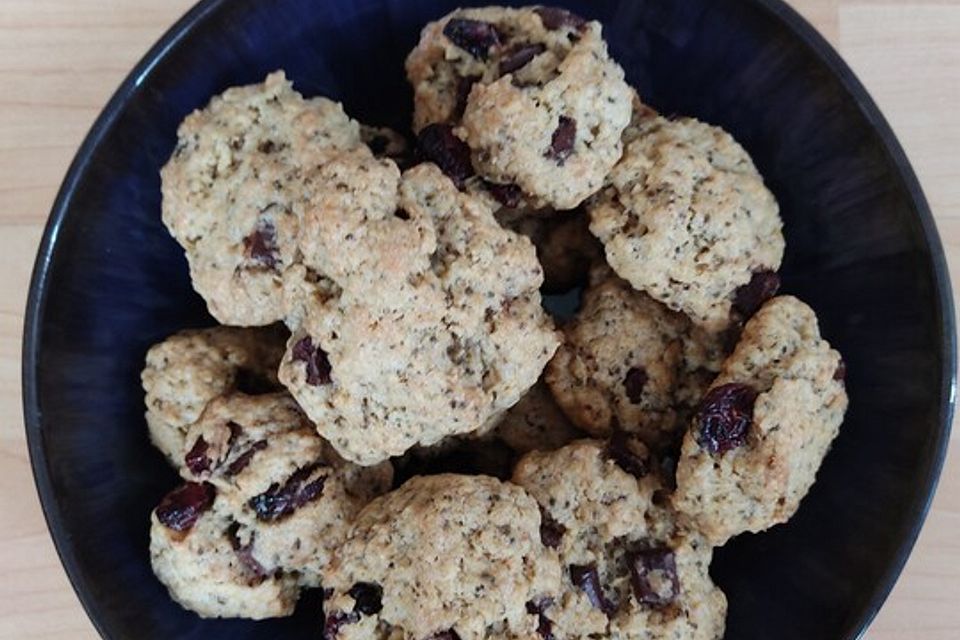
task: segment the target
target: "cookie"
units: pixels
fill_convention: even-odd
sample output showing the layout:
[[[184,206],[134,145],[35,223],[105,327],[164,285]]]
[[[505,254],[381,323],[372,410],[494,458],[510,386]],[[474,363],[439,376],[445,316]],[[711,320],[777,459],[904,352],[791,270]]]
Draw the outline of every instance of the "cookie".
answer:
[[[250,554],[250,539],[242,540],[239,536],[239,527],[213,486],[188,482],[166,496],[151,516],[150,555],[154,572],[176,602],[204,618],[223,617],[260,619],[292,615],[299,594],[296,576],[269,571]]]
[[[696,323],[714,332],[727,328],[740,289],[749,285],[754,277],[764,278],[778,269],[785,249],[778,206],[745,150],[724,130],[687,118],[673,120],[659,117],[640,119],[622,156],[608,178],[609,185],[589,203],[590,229],[603,243],[608,263],[624,280],[672,309],[685,313]]]
[[[185,460],[180,472],[187,481],[208,483],[217,489],[219,498],[239,526],[236,535],[242,542],[247,555],[270,572],[279,571],[293,575],[305,586],[319,586],[332,554],[346,538],[349,523],[366,503],[389,489],[392,481],[392,469],[389,463],[368,467],[360,467],[346,462],[322,439],[293,400],[285,392],[252,397],[240,393],[213,400],[187,434]]]
[[[178,130],[178,144],[162,172],[162,216],[164,224],[185,250],[194,287],[205,300],[211,315],[224,324],[247,326],[263,325],[282,320],[282,272],[295,262],[302,202],[311,189],[313,171],[339,150],[362,147],[358,124],[347,116],[339,104],[324,98],[304,99],[280,71],[269,75],[262,84],[233,88],[214,98],[209,105],[187,117]]]
[[[433,164],[422,164],[401,174],[391,161],[346,154],[321,169],[326,184],[333,186],[312,199],[301,237],[302,267],[287,272],[288,321],[294,329],[278,375],[322,433],[347,460],[370,465],[419,445],[431,446],[445,437],[475,431],[510,407],[534,384],[560,342],[540,303],[541,269],[528,239],[501,228],[485,202],[461,191]]]
[[[562,293],[584,284],[592,265],[603,262],[603,248],[588,229],[589,221],[584,212],[578,209],[568,212],[537,211],[533,212],[502,208],[496,214],[498,221],[506,228],[529,237],[536,247],[538,259],[544,271],[544,282],[542,290],[547,293]]]
[[[721,337],[697,328],[683,314],[670,310],[647,295],[635,290],[606,266],[594,269],[590,286],[585,290],[580,310],[564,329],[565,341],[547,366],[545,379],[560,407],[575,424],[596,437],[606,437],[618,428],[636,435],[649,446],[661,449],[678,443],[694,407],[718,370],[723,357]]]
[[[227,327],[182,331],[151,347],[146,356],[146,362],[141,378],[145,394],[146,416],[151,441],[175,467],[182,464],[184,437],[187,430],[211,400],[234,390],[252,394],[281,389],[276,374],[286,343],[285,331],[277,327],[243,329]]]
[[[419,44],[409,55],[406,64],[407,76],[414,88],[414,130],[421,133],[436,124],[457,125],[456,136],[470,147],[473,165],[483,178],[494,183],[519,188],[539,205],[571,210],[600,187],[605,176],[621,156],[621,135],[630,118],[632,94],[620,66],[609,57],[599,24],[559,9],[540,7],[519,8],[487,7],[472,9],[460,9],[424,27]]]
[[[745,531],[759,532],[791,518],[813,483],[821,463],[841,425],[848,401],[843,382],[845,367],[839,354],[820,336],[816,315],[807,305],[789,295],[773,298],[747,323],[738,344],[703,399],[685,437],[677,470],[677,490],[672,501],[677,509],[689,515],[707,538],[717,545]]]
[[[570,422],[558,406],[545,383],[541,380],[527,392],[518,403],[508,410],[484,438],[502,441],[513,453],[522,454],[535,450],[547,451],[557,449],[583,436],[582,432]]]
[[[558,552],[563,573],[562,591],[556,599],[539,601],[535,609],[544,638],[639,638],[681,640],[720,640],[724,634],[727,599],[712,582],[708,570],[713,550],[697,534],[686,531],[680,517],[666,504],[664,488],[642,447],[582,440],[553,452],[533,452],[519,461],[512,480],[531,494],[543,510],[542,540]]]
[[[542,544],[539,532],[541,521],[537,503],[520,488],[488,477],[449,474],[414,478],[395,491],[370,503],[358,516],[325,584],[333,593],[325,602],[325,638],[459,638],[466,640],[485,638],[536,638],[537,617],[528,612],[527,604],[556,595],[561,578],[556,553]]]

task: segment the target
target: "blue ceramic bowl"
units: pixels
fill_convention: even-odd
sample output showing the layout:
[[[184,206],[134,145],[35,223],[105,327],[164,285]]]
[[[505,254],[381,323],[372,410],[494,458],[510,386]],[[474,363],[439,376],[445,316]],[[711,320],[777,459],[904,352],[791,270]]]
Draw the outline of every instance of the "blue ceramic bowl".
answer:
[[[560,3],[603,22],[611,50],[645,100],[664,113],[689,114],[727,128],[747,147],[781,203],[787,241],[783,289],[808,301],[820,315],[823,333],[847,358],[851,411],[815,486],[795,520],[764,535],[740,537],[717,554],[713,573],[730,600],[728,639],[855,639],[877,612],[908,556],[929,505],[948,440],[955,375],[955,334],[949,284],[940,242],[919,185],[889,127],[848,68],[813,29],[779,0],[584,0]],[[229,86],[259,81],[271,70],[284,67],[300,91],[342,99],[349,113],[366,122],[406,128],[411,100],[401,64],[424,23],[456,7],[456,0],[209,0],[194,8],[152,49],[118,90],[86,139],[64,181],[39,250],[27,308],[23,369],[26,426],[36,481],[53,537],[76,592],[104,638],[196,639],[311,638],[319,631],[315,606],[302,605],[294,618],[260,623],[202,620],[173,603],[151,572],[148,557],[148,513],[175,478],[147,441],[139,373],[147,347],[175,330],[211,322],[190,286],[183,253],[161,225],[159,170],[174,147],[176,126],[186,114]]]

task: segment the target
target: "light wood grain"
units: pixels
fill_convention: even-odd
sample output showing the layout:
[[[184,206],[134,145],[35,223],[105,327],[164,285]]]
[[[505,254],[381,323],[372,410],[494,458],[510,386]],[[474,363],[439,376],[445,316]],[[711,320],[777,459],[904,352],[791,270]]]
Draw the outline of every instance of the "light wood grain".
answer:
[[[48,535],[34,490],[23,434],[19,374],[20,341],[27,284],[37,243],[55,193],[75,150],[103,104],[138,58],[192,2],[188,0],[1,0],[0,5],[0,141],[0,373],[0,631],[0,640],[57,639],[85,640],[97,637],[67,581]],[[952,270],[960,267],[960,135],[955,115],[960,99],[960,2],[953,0],[793,0],[793,5],[822,31],[853,67],[890,120],[918,172],[936,216]],[[956,452],[960,432],[955,432],[950,456],[927,525],[899,583],[866,637],[870,640],[951,640],[960,637],[960,607],[954,602],[960,590],[960,465]]]

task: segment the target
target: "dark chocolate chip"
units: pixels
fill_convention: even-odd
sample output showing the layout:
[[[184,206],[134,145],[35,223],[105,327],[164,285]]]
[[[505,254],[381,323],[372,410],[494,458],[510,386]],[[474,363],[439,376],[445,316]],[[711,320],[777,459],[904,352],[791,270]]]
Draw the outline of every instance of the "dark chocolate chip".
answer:
[[[744,318],[752,317],[762,305],[776,294],[780,287],[781,282],[777,272],[767,270],[754,273],[749,283],[738,288],[735,293],[733,308]]]
[[[588,565],[570,565],[569,569],[569,573],[571,581],[574,585],[585,593],[593,606],[599,609],[608,615],[614,612],[615,608],[604,593],[600,584],[599,576],[595,564]]]
[[[443,34],[452,41],[455,45],[469,53],[477,59],[484,60],[488,58],[490,48],[499,45],[500,41],[499,33],[493,24],[477,20],[462,18],[451,18],[443,28]]]
[[[680,589],[679,580],[677,574],[675,558],[673,551],[666,548],[658,548],[633,552],[628,556],[629,568],[634,594],[638,602],[654,606],[663,606],[674,602],[679,595]]]
[[[364,615],[373,615],[379,612],[382,608],[382,599],[383,591],[381,586],[375,583],[363,582],[358,582],[352,586],[347,594],[355,600],[354,611]]]
[[[214,486],[208,483],[196,483],[188,482],[173,490],[164,497],[156,509],[157,518],[163,525],[177,532],[185,532],[191,529],[203,513],[210,509],[216,496],[216,490]]]
[[[458,188],[462,188],[466,180],[474,174],[469,146],[455,135],[451,126],[446,124],[434,123],[423,128],[418,135],[418,141],[421,153],[425,159],[434,163],[455,183]]]
[[[753,416],[753,411],[757,393],[752,387],[739,383],[730,383],[713,388],[702,398],[694,418],[694,428],[699,445],[712,454],[720,454],[745,444]]]
[[[332,380],[331,374],[332,370],[327,354],[318,344],[315,348],[309,335],[296,342],[292,349],[292,357],[294,361],[301,361],[306,363],[306,381],[308,385],[315,386],[330,384]]]
[[[566,527],[555,520],[550,513],[541,506],[540,509],[541,518],[540,533],[542,543],[547,547],[555,549],[558,548],[566,531]]]
[[[399,219],[405,221],[409,221],[411,218],[410,213],[401,208],[394,211],[394,216]]]
[[[538,620],[537,633],[545,640],[554,640],[552,629],[552,622],[546,616],[546,611],[553,603],[553,599],[549,597],[543,597],[536,600],[531,600],[526,603],[526,609],[529,614],[538,616]]]
[[[643,391],[648,380],[648,377],[644,368],[638,366],[629,368],[626,374],[623,383],[626,395],[629,400],[632,404],[638,404],[641,402]]]
[[[580,30],[585,26],[587,21],[582,17],[567,10],[555,7],[538,7],[534,10],[540,17],[542,23],[547,30],[557,30],[565,27],[569,27]]]
[[[275,268],[279,260],[278,249],[276,242],[275,228],[272,222],[263,220],[257,226],[243,241],[248,259],[260,267],[271,269]]]
[[[543,44],[538,43],[536,44],[519,44],[514,46],[504,54],[499,63],[499,72],[501,76],[514,72],[524,67],[537,56],[544,52],[546,48]]]
[[[561,166],[572,153],[576,138],[577,123],[575,119],[565,116],[560,116],[558,125],[552,135],[550,147],[545,154],[545,156],[556,161]]]
[[[650,472],[650,466],[648,458],[644,455],[638,454],[634,449],[630,436],[625,432],[619,429],[614,429],[607,447],[607,454],[618,466],[626,472],[638,478],[643,478]]]
[[[275,521],[290,515],[299,508],[321,496],[327,475],[322,475],[308,482],[311,475],[323,466],[319,462],[298,470],[282,485],[275,483],[270,486],[267,491],[251,498],[248,503],[261,521]]]
[[[210,469],[211,461],[207,454],[209,446],[201,434],[197,439],[194,444],[184,457],[185,465],[193,475],[199,475]]]

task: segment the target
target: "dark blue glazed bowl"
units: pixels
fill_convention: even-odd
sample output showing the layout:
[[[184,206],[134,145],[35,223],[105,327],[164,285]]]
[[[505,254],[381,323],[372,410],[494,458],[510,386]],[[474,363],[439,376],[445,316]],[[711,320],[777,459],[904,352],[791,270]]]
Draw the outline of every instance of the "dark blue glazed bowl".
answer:
[[[855,639],[878,611],[911,550],[932,497],[948,439],[955,375],[955,332],[949,283],[941,245],[920,187],[888,125],[848,68],[812,28],[778,0],[586,0],[560,3],[604,23],[612,51],[646,101],[665,113],[689,114],[727,128],[747,147],[779,199],[786,227],[785,288],[817,309],[825,336],[842,351],[848,363],[851,409],[817,483],[795,520],[764,535],[741,537],[717,553],[713,573],[730,600],[728,639]],[[27,308],[23,368],[26,425],[36,481],[53,538],[75,589],[98,630],[106,639],[316,638],[319,625],[316,606],[302,605],[294,618],[270,622],[204,621],[175,605],[151,573],[148,556],[148,513],[175,478],[147,441],[138,375],[147,346],[176,330],[211,322],[190,286],[183,253],[160,224],[159,170],[174,146],[176,126],[185,115],[228,86],[259,81],[269,71],[283,67],[302,92],[336,97],[359,120],[405,128],[411,99],[401,65],[422,24],[456,7],[456,0],[209,0],[194,8],[152,49],[118,90],[86,139],[64,181],[39,250]]]

